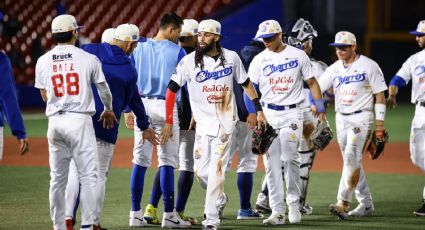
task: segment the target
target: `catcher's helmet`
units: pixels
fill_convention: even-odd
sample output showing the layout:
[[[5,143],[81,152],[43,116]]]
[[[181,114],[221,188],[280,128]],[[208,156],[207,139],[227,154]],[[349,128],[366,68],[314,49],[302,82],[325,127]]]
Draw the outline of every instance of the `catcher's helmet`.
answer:
[[[295,22],[287,24],[289,25],[285,28],[284,35],[284,39],[285,43],[298,48],[303,49],[302,44],[303,43],[308,40],[314,38],[318,36],[317,32],[313,27],[309,21],[305,20],[302,17]]]

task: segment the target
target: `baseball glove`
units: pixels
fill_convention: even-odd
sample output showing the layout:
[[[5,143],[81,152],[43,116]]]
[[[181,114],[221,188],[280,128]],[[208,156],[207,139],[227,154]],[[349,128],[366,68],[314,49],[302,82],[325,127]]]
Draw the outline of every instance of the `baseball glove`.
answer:
[[[328,124],[328,122],[320,121],[319,121],[313,134],[312,135],[312,140],[315,147],[317,149],[322,151],[325,147],[329,144],[333,137],[333,133]]]
[[[388,133],[386,130],[378,131],[375,130],[367,146],[367,151],[369,154],[372,160],[374,160],[376,159],[383,153],[385,145],[388,141],[389,137]]]
[[[266,125],[268,126],[261,128],[263,129],[254,130],[252,137],[252,151],[254,154],[261,155],[266,154],[268,150],[274,139],[278,136],[275,131],[273,127],[268,124]]]

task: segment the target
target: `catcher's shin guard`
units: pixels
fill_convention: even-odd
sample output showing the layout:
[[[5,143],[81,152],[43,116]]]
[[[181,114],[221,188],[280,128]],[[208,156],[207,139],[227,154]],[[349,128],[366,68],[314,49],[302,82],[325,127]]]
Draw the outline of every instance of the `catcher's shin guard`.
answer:
[[[317,152],[313,149],[312,149],[308,151],[299,151],[300,155],[300,203],[300,207],[303,207],[305,204],[305,202],[307,194],[307,189],[309,181],[309,176],[313,163],[316,153]]]

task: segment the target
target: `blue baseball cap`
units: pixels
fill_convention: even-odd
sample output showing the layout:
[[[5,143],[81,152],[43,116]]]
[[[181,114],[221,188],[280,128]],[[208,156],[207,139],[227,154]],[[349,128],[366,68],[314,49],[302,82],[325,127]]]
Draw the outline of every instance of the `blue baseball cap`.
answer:
[[[425,20],[421,20],[418,24],[417,29],[414,31],[410,31],[410,34],[417,36],[421,36],[425,35]]]

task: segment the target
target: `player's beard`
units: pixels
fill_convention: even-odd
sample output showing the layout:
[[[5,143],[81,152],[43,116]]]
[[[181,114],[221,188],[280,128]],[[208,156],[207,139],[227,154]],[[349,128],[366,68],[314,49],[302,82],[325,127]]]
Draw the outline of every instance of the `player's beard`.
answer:
[[[207,46],[201,47],[199,43],[197,45],[202,55],[204,55],[213,49],[214,45],[214,42],[210,42],[212,43],[205,45]]]

